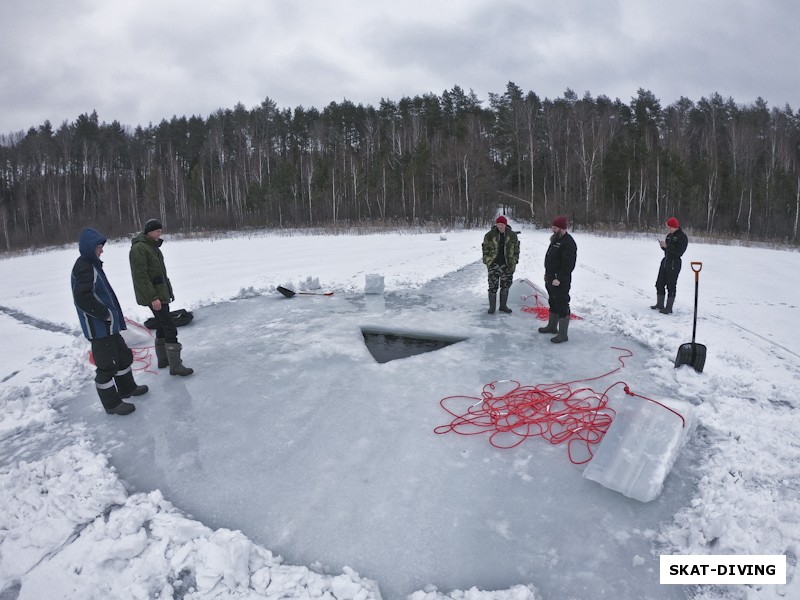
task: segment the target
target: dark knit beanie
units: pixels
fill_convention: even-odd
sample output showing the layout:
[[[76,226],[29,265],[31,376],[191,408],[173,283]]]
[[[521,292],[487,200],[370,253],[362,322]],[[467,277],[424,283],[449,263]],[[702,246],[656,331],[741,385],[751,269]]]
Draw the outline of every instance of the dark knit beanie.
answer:
[[[552,222],[552,226],[562,229],[566,230],[568,227],[567,217],[563,216],[556,216]]]
[[[160,221],[156,219],[149,219],[144,226],[143,233],[146,234],[152,231],[162,229],[162,225]]]

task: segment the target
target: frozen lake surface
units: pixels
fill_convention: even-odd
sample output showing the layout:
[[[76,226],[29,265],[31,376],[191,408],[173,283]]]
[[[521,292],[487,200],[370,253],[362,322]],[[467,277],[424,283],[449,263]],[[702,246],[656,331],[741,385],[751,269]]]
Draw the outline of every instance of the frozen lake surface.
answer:
[[[580,476],[584,467],[570,463],[565,446],[532,437],[513,449],[495,449],[486,436],[438,435],[433,430],[451,421],[438,402],[450,395],[478,396],[487,382],[511,379],[527,385],[595,378],[620,366],[618,346],[633,352],[621,370],[604,379],[586,383],[600,392],[619,379],[644,396],[666,400],[668,390],[652,388],[643,366],[652,351],[588,319],[571,323],[569,343],[556,345],[534,330],[543,323],[514,304],[515,313],[488,315],[475,283],[485,277],[485,267],[477,262],[414,291],[397,291],[381,296],[254,296],[195,310],[195,322],[179,331],[185,363],[196,370],[191,378],[170,377],[166,370],[140,373],[136,379],[152,388],[129,419],[111,419],[103,412],[91,387],[69,404],[69,421],[85,424],[133,492],[160,489],[168,500],[209,526],[237,529],[259,544],[283,556],[286,562],[339,573],[345,565],[378,582],[385,599],[401,598],[431,583],[441,589],[504,589],[518,583],[533,583],[545,598],[685,598],[685,587],[659,585],[656,533],[691,498],[696,466],[703,454],[702,431],[690,439],[655,502],[640,503]],[[365,346],[362,327],[466,338],[441,350],[379,364]],[[626,401],[616,390],[613,401]]]

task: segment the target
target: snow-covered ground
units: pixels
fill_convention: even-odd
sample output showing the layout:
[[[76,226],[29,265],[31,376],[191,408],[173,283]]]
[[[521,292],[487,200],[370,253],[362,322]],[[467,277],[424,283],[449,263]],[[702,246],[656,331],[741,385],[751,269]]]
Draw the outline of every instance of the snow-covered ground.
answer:
[[[483,230],[436,233],[317,236],[252,235],[193,240],[166,239],[163,249],[177,298],[172,307],[194,309],[196,321],[180,331],[185,362],[197,371],[190,379],[140,370],[136,379],[152,388],[129,418],[105,416],[94,391],[87,342],[80,336],[68,282],[78,246],[0,260],[0,337],[3,350],[0,395],[0,598],[254,598],[259,597],[422,598],[800,598],[796,569],[800,545],[800,422],[796,389],[800,369],[798,252],[689,243],[673,316],[650,311],[660,253],[655,237],[611,238],[577,232],[578,260],[573,286],[573,311],[584,319],[571,324],[569,344],[554,345],[534,330],[542,323],[516,306],[513,315],[485,315],[485,270],[479,262]],[[644,396],[691,405],[694,427],[659,497],[645,505],[582,478],[563,448],[530,438],[512,450],[496,449],[485,436],[436,435],[434,429],[451,421],[438,402],[447,395],[477,396],[490,381],[512,379],[524,385],[589,378],[620,366],[614,346],[634,353],[615,375]],[[789,582],[784,586],[659,586],[658,555],[689,554],[786,554]],[[359,327],[372,325],[468,338],[443,350],[378,366],[363,345]],[[129,318],[142,323],[150,314],[135,302],[127,262],[128,240],[111,240],[103,255],[105,270]],[[709,349],[704,371],[672,368],[677,348],[691,339],[694,281],[688,262],[702,261],[697,341]],[[539,283],[549,231],[524,229],[518,277]],[[286,299],[274,291],[277,285],[302,282],[311,275],[335,295]],[[366,273],[385,276],[385,296],[363,296]],[[132,326],[131,343],[150,338]]]

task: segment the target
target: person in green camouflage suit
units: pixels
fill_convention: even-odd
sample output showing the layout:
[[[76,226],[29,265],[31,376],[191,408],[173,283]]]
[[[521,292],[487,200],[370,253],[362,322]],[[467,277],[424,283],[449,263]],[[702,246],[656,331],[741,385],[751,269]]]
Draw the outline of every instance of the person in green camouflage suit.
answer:
[[[496,220],[491,230],[487,232],[482,243],[483,261],[488,270],[488,276],[489,314],[494,314],[497,307],[497,292],[500,291],[500,311],[506,313],[513,312],[507,305],[508,293],[513,280],[513,274],[519,260],[520,246],[517,234],[510,227],[505,216],[500,215]]]

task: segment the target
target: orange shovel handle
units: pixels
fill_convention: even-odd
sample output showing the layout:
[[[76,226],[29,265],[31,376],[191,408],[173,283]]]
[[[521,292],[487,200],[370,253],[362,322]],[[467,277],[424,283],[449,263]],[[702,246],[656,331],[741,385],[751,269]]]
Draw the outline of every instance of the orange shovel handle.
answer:
[[[694,261],[690,263],[691,268],[695,274],[695,278],[696,282],[699,281],[699,272],[701,271],[702,267],[702,262],[696,261]]]

